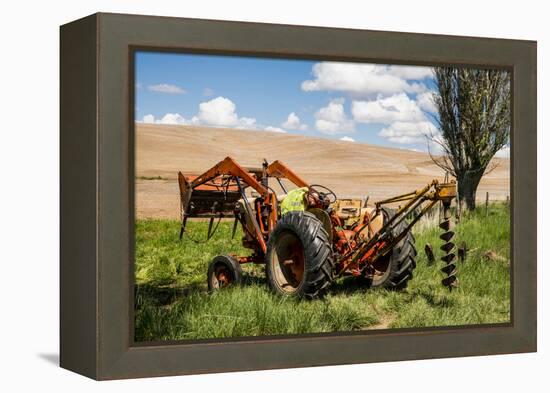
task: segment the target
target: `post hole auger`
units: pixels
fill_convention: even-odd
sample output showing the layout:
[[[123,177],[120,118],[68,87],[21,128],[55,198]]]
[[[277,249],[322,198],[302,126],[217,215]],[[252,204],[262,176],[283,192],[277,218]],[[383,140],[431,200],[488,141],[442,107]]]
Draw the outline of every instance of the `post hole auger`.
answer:
[[[442,203],[445,219],[441,224],[445,267],[441,270],[447,275],[441,282],[450,289],[457,285],[452,238],[450,204],[457,194],[455,181],[441,183],[434,179],[422,189],[367,205],[367,200],[339,199],[333,191],[324,185],[314,185],[307,182],[280,161],[269,163],[265,160],[260,167],[242,167],[234,159],[227,157],[199,176],[178,174],[182,220],[180,238],[185,232],[187,220],[191,218],[210,219],[208,238],[212,236],[212,219],[234,218],[232,237],[240,223],[242,230],[242,245],[251,250],[249,256],[221,255],[213,259],[209,266],[207,277],[209,290],[240,283],[242,276],[241,263],[265,263],[267,283],[275,293],[312,299],[324,296],[336,278],[347,275],[365,279],[366,285],[399,290],[405,287],[416,265],[416,251],[411,229],[436,203]],[[278,195],[269,183],[274,179],[283,193]],[[397,210],[390,209],[387,205],[401,203]],[[256,192],[247,194],[249,188]]]
[[[412,228],[437,202],[442,202],[446,219],[439,225],[445,232],[439,237],[446,242],[441,246],[441,250],[445,251],[446,255],[441,258],[447,264],[441,270],[447,275],[442,281],[443,285],[451,288],[457,286],[458,282],[454,262],[455,256],[452,252],[454,244],[449,240],[454,236],[454,232],[450,231],[450,219],[451,215],[450,206],[452,201],[456,196],[456,185],[454,181],[443,183],[433,180],[430,184],[419,190],[376,202],[375,217],[381,214],[385,205],[403,202],[403,206],[398,209],[373,236],[346,255],[342,262],[341,274],[353,266],[362,265],[361,271],[368,276],[369,272],[379,259],[384,257],[396,247],[410,232]],[[413,217],[407,222],[405,221],[407,217]]]
[[[455,233],[451,230],[452,226],[450,201],[446,200],[442,201],[443,215],[443,221],[438,225],[444,232],[440,235],[440,239],[444,241],[443,245],[439,248],[446,254],[440,258],[446,264],[441,270],[446,276],[442,281],[443,285],[451,289],[458,286],[458,279],[456,276],[457,271],[455,262],[456,258],[456,254],[454,253],[455,245],[452,241]]]

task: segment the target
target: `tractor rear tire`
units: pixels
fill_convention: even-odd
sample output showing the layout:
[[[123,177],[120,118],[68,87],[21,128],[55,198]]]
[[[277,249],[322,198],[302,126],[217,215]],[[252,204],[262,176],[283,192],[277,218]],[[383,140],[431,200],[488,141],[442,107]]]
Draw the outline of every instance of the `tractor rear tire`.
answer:
[[[417,253],[415,245],[415,238],[410,230],[405,237],[398,243],[390,253],[375,263],[376,274],[370,282],[370,287],[375,288],[383,288],[395,290],[401,290],[406,288],[408,282],[413,276],[413,271],[416,266],[416,257]],[[383,208],[384,224],[395,215],[395,210],[387,208]],[[407,227],[407,223],[404,219],[396,228],[396,232],[399,233]]]
[[[320,220],[310,213],[305,211],[292,211],[285,214],[277,223],[268,240],[266,256],[266,275],[269,286],[276,294],[296,296],[301,298],[312,299],[320,298],[325,295],[333,281],[334,273],[334,259],[329,236]]]

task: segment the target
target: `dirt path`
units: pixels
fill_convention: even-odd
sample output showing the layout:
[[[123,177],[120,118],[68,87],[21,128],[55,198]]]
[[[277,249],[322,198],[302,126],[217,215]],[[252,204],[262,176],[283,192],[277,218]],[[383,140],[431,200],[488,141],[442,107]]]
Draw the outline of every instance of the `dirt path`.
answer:
[[[395,320],[395,317],[391,315],[382,315],[378,323],[369,326],[364,330],[374,330],[387,329],[389,328],[391,323]]]

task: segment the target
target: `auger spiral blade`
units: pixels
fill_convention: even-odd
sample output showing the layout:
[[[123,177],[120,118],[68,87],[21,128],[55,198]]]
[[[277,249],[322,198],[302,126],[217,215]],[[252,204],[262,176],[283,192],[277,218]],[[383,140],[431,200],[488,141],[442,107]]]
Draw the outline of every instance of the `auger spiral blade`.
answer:
[[[453,253],[449,253],[440,258],[443,261],[448,265],[452,263],[456,259],[456,255]]]
[[[451,242],[448,242],[444,244],[439,248],[447,254],[449,254],[451,250],[453,250],[455,246],[455,244]]]
[[[450,241],[454,236],[456,234],[452,231],[448,230],[445,230],[447,231],[440,235],[440,239],[446,242],[446,243]]]
[[[442,284],[450,289],[458,287],[458,282],[459,284],[458,278],[455,276],[450,276],[442,280]]]
[[[439,225],[439,227],[445,231],[449,231],[450,229],[450,220],[443,220]]]
[[[453,251],[455,248],[455,244],[451,241],[455,234],[451,229],[451,217],[450,202],[442,201],[443,209],[443,220],[439,226],[444,232],[440,235],[440,239],[444,241],[443,245],[439,248],[446,254],[440,258],[446,265],[440,270],[447,276],[442,280],[442,284],[450,289],[458,286],[458,280],[456,276],[457,270],[454,262],[456,259],[456,255]]]
[[[448,275],[455,275],[456,273],[456,265],[454,264],[450,264],[445,266],[440,270],[443,272]]]

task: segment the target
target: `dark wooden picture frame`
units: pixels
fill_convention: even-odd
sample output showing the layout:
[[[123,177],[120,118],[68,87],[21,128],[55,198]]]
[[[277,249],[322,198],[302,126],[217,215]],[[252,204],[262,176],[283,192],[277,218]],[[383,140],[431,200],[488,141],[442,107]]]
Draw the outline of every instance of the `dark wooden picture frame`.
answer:
[[[536,189],[536,42],[511,40],[233,22],[99,13],[61,26],[61,225],[60,362],[62,367],[98,380],[125,378],[389,361],[527,352],[536,351]],[[461,65],[509,69],[512,73],[511,187],[512,241],[511,323],[507,324],[421,329],[394,329],[345,334],[341,333],[247,338],[138,345],[133,341],[134,189],[134,85],[132,54],[139,48],[171,52],[224,54],[417,65]]]

